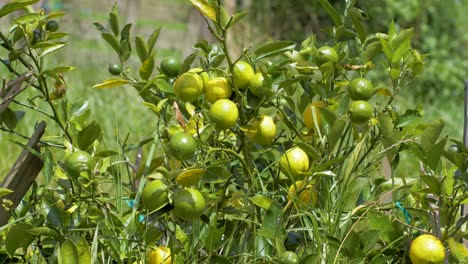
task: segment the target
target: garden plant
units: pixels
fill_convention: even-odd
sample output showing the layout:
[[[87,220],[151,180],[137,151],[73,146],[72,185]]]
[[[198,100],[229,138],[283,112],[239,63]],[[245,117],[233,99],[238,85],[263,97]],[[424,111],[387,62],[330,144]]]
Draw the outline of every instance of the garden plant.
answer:
[[[22,84],[33,96],[14,100],[0,115],[0,133],[20,135],[25,142],[29,136],[20,134],[14,127],[31,111],[40,112],[49,125],[61,131],[41,138],[39,151],[28,149],[22,140],[13,140],[44,161],[44,168],[18,207],[13,208],[7,197],[15,190],[0,189],[3,208],[12,218],[0,228],[0,258],[2,262],[55,263],[442,263],[467,263],[468,251],[460,241],[467,238],[466,227],[467,217],[460,214],[460,207],[468,202],[467,150],[461,141],[443,136],[443,120],[423,121],[421,107],[402,109],[396,105],[401,90],[412,88],[412,83],[422,75],[427,58],[412,46],[413,28],[399,28],[389,20],[387,32],[368,32],[366,25],[372,19],[351,0],[339,10],[325,0],[318,1],[333,22],[324,30],[328,41],[319,43],[314,34],[304,35],[302,43],[285,40],[273,40],[233,49],[231,30],[244,21],[246,13],[227,14],[220,1],[192,0],[188,3],[199,11],[215,41],[194,43],[192,53],[184,58],[158,58],[158,39],[163,28],[158,27],[147,36],[133,34],[132,27],[119,13],[116,5],[109,7],[108,20],[94,23],[94,28],[115,54],[95,77],[96,85],[82,89],[118,89],[135,89],[141,99],[134,104],[143,104],[153,118],[154,133],[131,143],[126,135],[115,135],[117,148],[110,148],[103,139],[102,127],[92,118],[95,111],[86,100],[73,101],[66,96],[68,71],[87,71],[67,65],[51,65],[49,59],[67,45],[65,29],[59,24],[64,12],[47,12],[31,8],[39,0],[9,1],[0,8],[1,76],[12,80],[29,72],[33,74]],[[415,164],[419,170],[396,174],[402,152],[413,152],[415,159],[403,161]],[[372,79],[372,72],[378,69],[387,73],[380,79]]]

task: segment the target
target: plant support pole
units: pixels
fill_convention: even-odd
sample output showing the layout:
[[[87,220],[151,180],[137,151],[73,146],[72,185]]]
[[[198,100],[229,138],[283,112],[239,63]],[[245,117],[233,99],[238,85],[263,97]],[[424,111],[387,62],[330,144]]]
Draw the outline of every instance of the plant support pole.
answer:
[[[464,126],[463,141],[465,148],[468,148],[468,80],[465,80],[464,85]],[[461,217],[463,217],[467,215],[468,211],[467,209],[468,209],[466,205],[462,204],[461,207]],[[468,240],[464,240],[463,242],[466,248],[467,246],[468,248]]]

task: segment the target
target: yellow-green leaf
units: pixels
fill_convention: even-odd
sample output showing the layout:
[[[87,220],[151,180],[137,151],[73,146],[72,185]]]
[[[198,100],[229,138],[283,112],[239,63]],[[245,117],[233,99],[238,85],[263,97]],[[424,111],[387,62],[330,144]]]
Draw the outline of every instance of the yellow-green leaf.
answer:
[[[191,3],[204,15],[214,21],[216,21],[216,12],[214,8],[210,6],[206,0],[190,0]]]
[[[177,183],[185,187],[187,187],[195,185],[200,181],[202,177],[205,173],[205,170],[201,169],[190,169],[180,173],[175,179]]]
[[[447,242],[448,242],[449,247],[452,254],[460,263],[467,263],[464,261],[468,261],[468,250],[464,245],[457,242],[452,238],[449,238]]]
[[[118,78],[114,78],[116,79],[109,79],[101,83],[94,85],[93,88],[103,89],[104,88],[112,88],[118,86],[124,85],[129,83],[129,81],[124,79]]]

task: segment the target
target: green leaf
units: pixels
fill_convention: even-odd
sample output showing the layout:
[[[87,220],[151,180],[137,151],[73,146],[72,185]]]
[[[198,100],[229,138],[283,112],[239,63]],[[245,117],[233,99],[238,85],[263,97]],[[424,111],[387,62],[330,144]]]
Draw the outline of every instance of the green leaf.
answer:
[[[439,181],[435,176],[427,175],[422,175],[420,176],[424,183],[427,184],[430,190],[433,194],[440,195],[441,191],[441,185]]]
[[[296,44],[296,43],[289,41],[275,41],[273,42],[268,42],[264,43],[259,46],[254,50],[254,54],[256,55],[256,60],[261,60],[259,59],[275,56],[279,54],[281,54],[287,51],[291,51],[295,48]]]
[[[29,233],[35,236],[47,236],[57,238],[61,237],[60,236],[60,234],[55,230],[48,227],[38,227],[27,230]]]
[[[5,245],[7,252],[12,256],[14,255],[15,251],[19,248],[21,248],[25,249],[31,244],[34,239],[34,237],[29,231],[33,227],[29,224],[23,223],[20,223],[13,225],[6,236]]]
[[[10,129],[14,129],[16,126],[18,122],[17,116],[16,115],[14,111],[9,108],[7,108],[2,112],[0,114],[0,124],[2,123],[6,124],[4,125]]]
[[[196,51],[185,58],[184,61],[181,66],[180,74],[187,72],[189,70],[190,70],[192,64],[197,56],[198,53]]]
[[[38,2],[40,0],[15,0],[17,1],[12,1],[8,3],[3,5],[0,9],[0,18],[8,14],[20,9]]]
[[[206,236],[204,236],[203,243],[208,250],[213,250],[222,240],[223,235],[225,230],[225,226],[219,227],[221,228],[216,228],[216,226],[212,226],[210,225],[206,234]]]
[[[429,167],[433,170],[435,171],[438,165],[441,160],[440,159],[443,153],[447,140],[447,138],[444,138],[437,143],[433,145],[429,152],[426,155],[426,162]]]
[[[328,0],[319,0],[320,3],[327,12],[332,20],[336,26],[340,26],[343,24],[341,16],[340,16],[336,10],[330,3]]]
[[[327,136],[328,146],[328,151],[333,152],[334,149],[339,140],[344,132],[345,127],[347,123],[347,117],[343,117],[341,118],[336,120],[332,126],[330,132]]]
[[[410,53],[410,50],[411,44],[409,40],[401,44],[395,51],[392,57],[391,63],[394,64],[398,62],[403,58]]]
[[[119,57],[121,62],[125,62],[129,59],[131,52],[131,48],[130,43],[128,40],[124,40],[120,43],[121,47],[120,45]]]
[[[391,37],[389,37],[390,41],[390,44],[393,50],[395,50],[399,48],[403,43],[407,42],[411,43],[411,40],[414,34],[414,30],[413,28],[409,28],[409,29],[402,30],[398,35],[393,38]]]
[[[150,55],[153,50],[159,36],[161,29],[160,25],[159,27],[158,27],[154,30],[150,36],[147,41],[148,53]]]
[[[67,45],[67,43],[65,42],[42,42],[33,46],[33,48],[36,48],[36,46],[40,46],[41,50],[39,53],[39,57],[45,56],[46,55],[52,52],[60,49]],[[47,45],[44,45],[45,44]]]
[[[14,191],[7,188],[1,187],[0,188],[0,197],[3,197],[9,194],[14,192]]]
[[[78,133],[77,137],[78,143],[78,147],[82,150],[87,150],[94,142],[96,140],[100,138],[102,134],[102,131],[100,125],[95,121],[94,121]]]
[[[118,8],[116,4],[114,4],[112,8],[112,10],[109,14],[109,23],[112,31],[115,36],[118,36],[119,34],[119,30],[118,13]]]
[[[135,47],[138,55],[141,62],[144,63],[148,57],[149,52],[147,44],[145,40],[140,36],[136,36],[135,39]]]
[[[419,131],[420,135],[420,140],[421,148],[425,151],[423,152],[427,154],[436,142],[440,135],[443,129],[444,125],[443,121],[439,119],[432,122],[432,123],[420,125],[415,128]]]
[[[149,79],[154,69],[155,65],[154,54],[150,54],[146,59],[143,63],[139,69],[139,74],[142,79],[147,80]]]
[[[209,258],[208,264],[232,264],[232,263],[227,257],[218,255],[211,255],[210,260]]]
[[[118,53],[120,53],[120,44],[117,38],[114,34],[107,32],[102,32],[101,35],[104,40]]]
[[[59,259],[58,263],[61,264],[79,264],[78,250],[77,249],[73,242],[68,239],[61,245],[60,250]]]
[[[167,93],[173,94],[174,92],[173,88],[165,79],[159,78],[157,79],[152,81],[157,88],[161,91]]]
[[[467,263],[468,261],[468,250],[463,244],[459,243],[452,238],[449,238],[447,241],[448,244],[450,249],[451,255],[455,257],[460,263]]]
[[[118,86],[124,85],[129,83],[129,81],[124,79],[118,78],[114,79],[110,79],[98,84],[94,85],[93,88],[103,89],[104,88],[112,88]]]
[[[314,160],[316,160],[320,154],[318,150],[315,149],[312,145],[299,142],[296,142],[295,145],[301,149],[309,156]]]
[[[382,52],[382,45],[380,41],[376,41],[372,42],[366,46],[364,54],[367,61],[371,60],[381,52]]]
[[[230,178],[231,174],[224,166],[211,166],[207,168],[205,173],[202,178],[202,181],[212,183],[221,183],[225,182]]]
[[[380,38],[381,47],[386,57],[390,62],[393,56],[393,51],[388,41],[382,38]]]
[[[357,8],[353,8],[350,13],[351,17],[351,20],[354,28],[358,34],[361,43],[364,43],[366,39],[367,35],[367,33],[364,27],[360,21],[360,17],[362,17],[362,15],[363,11]]]
[[[248,199],[253,203],[259,207],[267,210],[270,208],[272,201],[270,198],[264,196],[258,195],[251,197]]]
[[[226,28],[227,29],[233,26],[244,18],[249,13],[245,12],[239,12],[241,13],[237,13],[232,16],[230,21]]]
[[[127,23],[123,28],[120,33],[120,43],[122,43],[124,41],[130,42],[130,33],[132,25],[132,23]]]
[[[216,21],[216,12],[214,8],[210,6],[206,0],[190,0],[190,1],[195,7],[200,12],[207,17],[214,21]]]

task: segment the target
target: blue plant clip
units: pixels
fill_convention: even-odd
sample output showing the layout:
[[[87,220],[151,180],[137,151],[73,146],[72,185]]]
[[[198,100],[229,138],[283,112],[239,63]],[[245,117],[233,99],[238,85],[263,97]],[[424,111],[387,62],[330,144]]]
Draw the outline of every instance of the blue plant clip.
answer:
[[[395,202],[396,207],[400,209],[402,211],[405,218],[405,220],[407,224],[411,224],[411,221],[412,217],[408,212],[403,206],[401,202],[397,201],[398,202]]]
[[[133,199],[129,200],[125,200],[127,204],[130,208],[133,208],[134,206],[135,200]],[[144,222],[145,219],[143,215],[139,215],[138,217],[138,221],[140,222]]]

